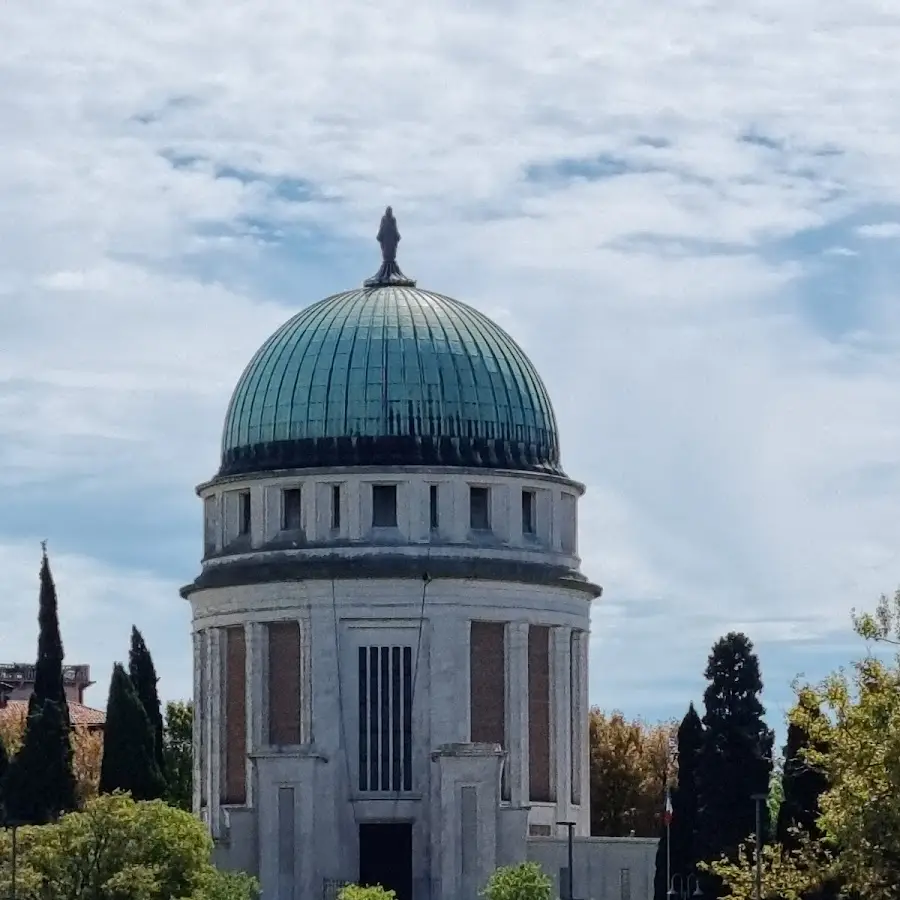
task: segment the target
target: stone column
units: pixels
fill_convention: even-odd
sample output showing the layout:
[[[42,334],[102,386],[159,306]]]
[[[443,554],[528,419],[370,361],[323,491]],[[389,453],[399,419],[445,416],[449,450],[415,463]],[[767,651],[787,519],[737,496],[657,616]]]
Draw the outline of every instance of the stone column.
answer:
[[[263,728],[267,718],[264,707],[266,699],[265,682],[265,668],[266,632],[265,625],[257,622],[252,622],[245,625],[246,664],[246,711],[247,795],[246,806],[254,806],[256,789],[251,756],[263,746],[264,740]]]
[[[195,713],[193,720],[192,735],[193,753],[192,766],[193,796],[192,803],[194,814],[199,816],[202,803],[202,780],[204,776],[204,768],[202,756],[204,748],[202,737],[202,732],[205,722],[205,697],[203,692],[204,672],[204,651],[205,631],[195,631],[192,636],[193,660],[193,701]]]
[[[222,649],[222,628],[211,628],[206,631],[208,636],[207,655],[207,710],[207,804],[210,830],[214,839],[221,837],[222,829],[220,806],[222,784],[223,738],[223,705],[224,693],[222,679],[223,670]]]
[[[530,799],[529,764],[529,705],[528,682],[528,622],[510,622],[506,629],[507,652],[506,657],[506,687],[508,766],[507,773],[510,801],[513,806],[528,806]]]
[[[572,751],[571,642],[572,629],[565,627],[554,627],[552,631],[551,683],[552,735],[552,752],[555,763],[555,790],[558,821],[571,821]]]
[[[577,677],[574,681],[578,695],[576,705],[576,738],[572,752],[577,755],[575,767],[580,773],[578,796],[580,809],[578,817],[579,825],[576,831],[579,836],[590,836],[590,788],[589,723],[589,643],[590,634],[588,630],[580,630],[575,632],[576,641],[573,650],[573,657],[577,665]]]

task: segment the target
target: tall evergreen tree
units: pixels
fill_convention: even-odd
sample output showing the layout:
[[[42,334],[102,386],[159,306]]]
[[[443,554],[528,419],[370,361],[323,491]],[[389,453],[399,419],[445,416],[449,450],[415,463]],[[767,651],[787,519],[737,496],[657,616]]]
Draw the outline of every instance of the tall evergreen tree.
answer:
[[[724,855],[733,856],[741,843],[756,831],[756,804],[752,798],[756,794],[767,795],[772,765],[773,733],[764,722],[765,710],[759,698],[763,686],[758,661],[751,642],[744,634],[731,632],[713,645],[705,675],[709,682],[704,694],[705,714],[703,718],[704,734],[697,775],[698,809],[695,851],[699,859],[710,861]],[[703,878],[703,892],[709,896],[717,896],[718,886],[715,879]],[[768,814],[764,804],[762,810],[762,840],[768,837]]]
[[[672,816],[670,827],[663,830],[657,851],[654,893],[656,900],[665,900],[669,888],[668,875],[678,875],[685,880],[695,872],[697,859],[694,847],[698,804],[697,791],[697,775],[704,734],[701,720],[692,702],[679,727],[677,737],[678,771],[677,784],[671,794]]]
[[[776,827],[776,840],[788,849],[796,849],[797,839],[790,829],[798,829],[816,840],[821,834],[817,822],[820,813],[819,804],[821,795],[827,790],[828,782],[824,772],[810,764],[804,754],[811,746],[808,732],[801,725],[790,723],[784,753],[784,765],[782,778],[783,798],[779,811]]]
[[[66,706],[52,700],[39,701],[32,698],[21,748],[9,765],[3,781],[3,791],[6,815],[9,821],[28,824],[42,824],[55,820],[60,814],[76,808],[76,780],[73,773],[73,752],[71,742],[71,730]]]
[[[101,793],[111,793],[117,790],[128,791],[135,800],[149,800],[164,797],[166,785],[156,762],[153,729],[132,681],[121,664],[115,663],[112,675],[107,706],[99,789]]]
[[[160,772],[165,778],[166,772],[164,749],[164,726],[157,686],[158,680],[153,660],[140,631],[133,625],[131,635],[131,643],[129,655],[129,674],[150,722],[154,737],[154,748],[155,758]]]
[[[68,705],[64,687],[63,672],[64,651],[59,627],[57,594],[44,542],[42,546],[42,558],[40,570],[39,621],[38,653],[36,662],[33,701],[38,703],[47,700],[63,704],[68,719]]]

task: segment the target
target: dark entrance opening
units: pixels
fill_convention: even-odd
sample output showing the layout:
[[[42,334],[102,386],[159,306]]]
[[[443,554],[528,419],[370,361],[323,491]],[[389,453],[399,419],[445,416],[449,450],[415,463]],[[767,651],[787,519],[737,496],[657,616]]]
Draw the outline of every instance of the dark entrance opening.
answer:
[[[396,891],[397,900],[412,900],[412,822],[392,822],[388,823],[365,823],[359,825],[359,880],[361,885],[380,885],[386,889]]]

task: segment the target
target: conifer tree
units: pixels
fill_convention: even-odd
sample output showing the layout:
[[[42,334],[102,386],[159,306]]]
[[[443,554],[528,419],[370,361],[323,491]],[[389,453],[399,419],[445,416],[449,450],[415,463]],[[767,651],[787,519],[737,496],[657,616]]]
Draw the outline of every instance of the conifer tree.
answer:
[[[679,727],[677,738],[678,768],[677,784],[671,793],[672,817],[669,828],[663,830],[657,849],[656,870],[654,893],[656,900],[665,900],[670,886],[667,880],[668,874],[681,876],[685,883],[689,876],[695,874],[697,859],[694,846],[698,805],[697,790],[697,771],[703,743],[703,724],[692,702]]]
[[[100,793],[111,793],[117,790],[130,792],[134,800],[149,800],[161,798],[165,793],[165,783],[156,762],[153,731],[148,717],[130,677],[120,663],[115,663],[109,691],[99,787]]]
[[[50,700],[63,705],[68,719],[68,705],[64,687],[63,672],[64,651],[59,628],[57,596],[44,541],[42,545],[42,558],[40,571],[39,622],[38,652],[35,671],[35,682],[33,692],[34,700],[39,703],[45,700]]]
[[[129,655],[129,674],[150,722],[154,737],[154,754],[160,772],[165,778],[164,738],[163,717],[157,687],[158,680],[153,660],[140,631],[133,625],[131,635],[131,643]]]
[[[724,854],[732,858],[743,841],[756,831],[756,805],[753,795],[767,795],[772,765],[773,733],[763,721],[765,710],[759,698],[762,687],[759,664],[751,642],[745,635],[731,632],[713,646],[705,674],[709,684],[704,694],[705,714],[703,718],[704,734],[697,775],[698,810],[695,851],[699,860],[714,861]],[[715,878],[703,878],[703,892],[708,896],[716,896],[718,889]],[[762,812],[762,840],[767,840],[768,815],[764,804]]]
[[[802,726],[792,722],[789,726],[784,753],[784,765],[782,778],[783,800],[780,807],[776,827],[776,839],[789,850],[797,847],[797,836],[791,833],[791,829],[798,829],[816,840],[821,836],[817,821],[820,813],[819,802],[821,795],[827,790],[828,782],[824,772],[810,764],[803,753],[810,747],[809,732]],[[818,717],[818,711],[811,711],[811,715]]]
[[[7,820],[23,824],[42,824],[53,821],[61,814],[76,809],[76,781],[73,772],[73,754],[67,709],[64,705],[52,700],[39,701],[32,698],[21,748],[8,766],[3,782],[3,793]]]
[[[40,573],[38,652],[35,669],[35,685],[30,699],[22,746],[7,768],[3,783],[7,817],[25,823],[41,823],[54,820],[62,813],[77,808],[69,710],[63,682],[63,647],[59,629],[57,596],[44,541]]]

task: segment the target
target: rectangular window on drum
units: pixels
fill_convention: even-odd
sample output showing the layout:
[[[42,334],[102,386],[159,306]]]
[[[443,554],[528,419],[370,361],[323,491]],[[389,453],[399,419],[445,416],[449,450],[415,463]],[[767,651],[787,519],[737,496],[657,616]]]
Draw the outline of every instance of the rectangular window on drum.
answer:
[[[392,528],[397,528],[397,485],[373,485],[372,489],[373,511],[373,527]]]
[[[536,495],[534,491],[528,490],[523,490],[521,499],[522,507],[522,529],[523,535],[527,537],[535,535],[536,531]]]
[[[268,637],[268,716],[269,745],[286,746],[297,745],[303,742],[301,730],[302,676],[301,638],[299,621],[270,622],[267,627]]]
[[[412,655],[410,646],[365,646],[358,649],[358,787],[361,792],[390,792],[412,790],[412,763],[411,758],[412,740]]]
[[[238,495],[238,534],[241,536],[250,534],[251,528],[251,496],[250,491],[240,491]]]
[[[282,521],[281,526],[283,531],[299,531],[302,527],[302,488],[290,488],[284,490],[282,494]]]
[[[429,491],[429,497],[430,529],[435,532],[439,527],[438,485],[431,485]]]
[[[470,526],[471,530],[480,531],[486,531],[490,530],[490,493],[489,488],[473,486],[470,489]]]
[[[242,804],[246,802],[246,657],[245,633],[242,625],[225,629],[225,731],[225,767],[222,804]]]
[[[341,490],[340,485],[333,485],[331,492],[332,497],[331,502],[331,527],[332,531],[339,531],[341,526]]]
[[[549,647],[550,629],[545,626],[530,626],[528,640],[529,739],[530,800],[540,802],[551,802],[554,798],[552,794],[550,747],[550,680]]]

